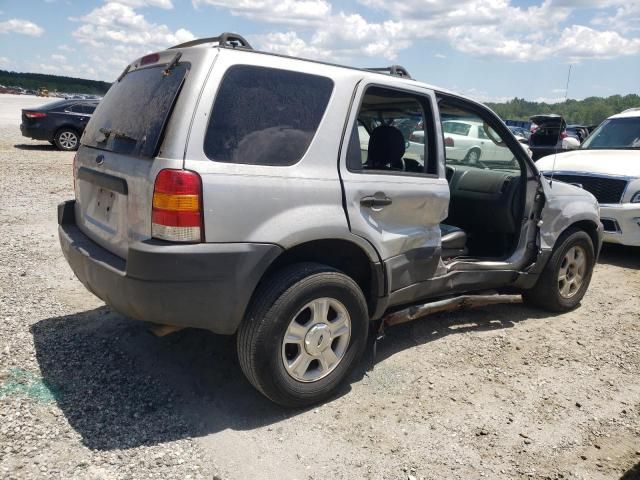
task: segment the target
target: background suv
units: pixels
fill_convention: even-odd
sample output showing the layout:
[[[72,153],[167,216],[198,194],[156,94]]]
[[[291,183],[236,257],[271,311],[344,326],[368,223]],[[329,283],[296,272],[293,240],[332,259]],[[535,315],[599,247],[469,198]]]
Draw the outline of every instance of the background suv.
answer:
[[[586,139],[580,149],[554,156],[545,157],[538,161],[537,166],[548,177],[552,177],[556,180],[576,185],[592,193],[599,200],[601,219],[604,229],[604,241],[632,246],[640,246],[640,108],[633,108],[608,118]]]
[[[22,121],[20,128],[23,136],[37,140],[47,140],[61,150],[70,151],[79,149],[80,138],[90,118],[98,104],[97,100],[81,100],[63,100],[50,103],[38,108],[22,110]]]
[[[388,73],[345,67],[255,51],[238,35],[224,34],[219,37],[197,40],[140,58],[126,67],[96,110],[86,130],[74,162],[75,199],[59,205],[59,237],[66,260],[84,285],[116,310],[130,317],[178,327],[197,327],[236,337],[240,367],[253,386],[274,402],[292,407],[317,403],[334,393],[364,351],[371,321],[385,321],[387,315],[408,306],[494,288],[522,292],[526,303],[559,312],[576,307],[587,291],[602,237],[595,197],[578,187],[546,181],[515,137],[492,111],[471,100],[408,78],[407,71],[389,67]],[[493,148],[483,149],[482,165],[461,165],[445,147],[442,118],[454,117],[481,126]],[[422,128],[422,143],[409,141],[416,128]]]

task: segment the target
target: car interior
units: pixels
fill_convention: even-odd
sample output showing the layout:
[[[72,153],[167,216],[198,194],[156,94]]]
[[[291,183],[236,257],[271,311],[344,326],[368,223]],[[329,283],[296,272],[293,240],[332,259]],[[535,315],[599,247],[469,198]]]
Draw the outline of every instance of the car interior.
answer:
[[[517,244],[524,205],[524,189],[527,181],[519,162],[508,163],[492,160],[490,150],[486,149],[480,162],[473,165],[466,165],[454,160],[446,162],[446,177],[450,187],[449,215],[441,225],[443,261],[448,262],[460,259],[471,260],[504,259],[511,253]],[[429,160],[437,158],[428,139],[433,137],[424,108],[414,97],[399,93],[395,98],[388,95],[388,91],[368,93],[363,102],[358,118],[358,128],[354,128],[349,150],[361,153],[348,155],[348,168],[390,171],[397,173],[425,173],[437,171],[437,166],[429,164]],[[497,133],[487,125],[480,116],[455,104],[440,100],[439,108],[442,121],[458,119],[483,123],[489,141],[495,144],[495,148],[508,148]],[[425,152],[422,159],[415,154],[416,150],[410,141],[413,132],[419,128],[424,131],[424,145],[418,145]],[[363,126],[369,137],[363,139]]]
[[[442,122],[451,119],[463,119],[473,122],[481,122],[492,148],[483,148],[481,161],[473,165],[466,165],[453,161],[446,160],[446,177],[450,187],[449,215],[444,224],[454,226],[464,233],[466,254],[456,254],[454,249],[447,251],[449,246],[443,242],[443,257],[454,259],[464,255],[483,260],[504,258],[511,253],[517,242],[524,205],[524,198],[526,179],[522,168],[518,162],[508,163],[496,161],[496,149],[508,149],[501,137],[476,113],[456,104],[441,100],[439,106]],[[454,246],[459,247],[462,242],[462,235],[458,232],[454,232],[455,241]]]

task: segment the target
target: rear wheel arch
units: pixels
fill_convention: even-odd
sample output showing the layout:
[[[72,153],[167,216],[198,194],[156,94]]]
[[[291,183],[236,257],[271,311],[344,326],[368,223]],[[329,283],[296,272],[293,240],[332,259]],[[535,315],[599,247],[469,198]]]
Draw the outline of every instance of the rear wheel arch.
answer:
[[[264,281],[277,272],[293,264],[309,262],[328,266],[340,271],[354,280],[362,291],[367,301],[370,314],[374,312],[377,305],[377,299],[384,290],[383,269],[372,260],[365,250],[355,243],[345,239],[324,239],[310,241],[291,247],[280,254],[269,266],[256,287],[252,296],[258,291],[260,286]]]

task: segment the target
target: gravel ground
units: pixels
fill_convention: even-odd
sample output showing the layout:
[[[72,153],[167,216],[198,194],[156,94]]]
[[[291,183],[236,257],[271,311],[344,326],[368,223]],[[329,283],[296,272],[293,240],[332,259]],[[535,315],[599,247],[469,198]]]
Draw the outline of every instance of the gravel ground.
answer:
[[[245,382],[235,358],[233,339],[193,330],[156,339],[142,323],[130,321],[107,308],[75,279],[59,251],[56,229],[56,204],[72,197],[71,154],[56,151],[48,144],[22,138],[17,127],[22,100],[0,94],[0,226],[0,478],[79,478],[336,479],[529,479],[640,479],[640,250],[607,246],[597,267],[591,288],[578,310],[555,316],[516,304],[438,315],[389,330],[377,353],[375,370],[366,372],[371,357],[364,360],[338,398],[314,409],[288,411],[268,403]]]

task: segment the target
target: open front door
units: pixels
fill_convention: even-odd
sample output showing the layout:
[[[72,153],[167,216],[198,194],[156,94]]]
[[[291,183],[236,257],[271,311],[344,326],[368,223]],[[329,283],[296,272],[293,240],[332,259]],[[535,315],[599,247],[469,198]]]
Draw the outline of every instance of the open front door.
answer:
[[[440,125],[434,119],[435,97],[432,91],[408,85],[402,89],[385,85],[385,78],[375,83],[364,83],[358,86],[342,151],[340,170],[350,227],[353,233],[364,238],[374,245],[385,264],[391,292],[431,278],[435,272],[439,261],[441,236],[439,224],[448,216],[449,190],[444,171]]]

